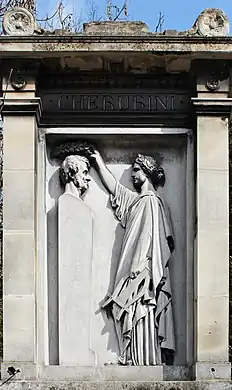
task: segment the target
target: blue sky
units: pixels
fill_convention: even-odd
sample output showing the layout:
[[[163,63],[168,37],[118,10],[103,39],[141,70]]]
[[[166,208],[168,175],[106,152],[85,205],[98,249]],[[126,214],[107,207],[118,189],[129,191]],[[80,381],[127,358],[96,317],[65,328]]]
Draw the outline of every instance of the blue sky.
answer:
[[[232,23],[232,0],[160,0],[162,1],[154,0],[128,0],[128,7],[130,15],[130,20],[138,20],[146,22],[149,26],[151,31],[154,31],[157,24],[158,17],[160,12],[164,13],[165,21],[164,19],[163,29],[174,29],[182,31],[187,30],[191,27],[200,13],[206,8],[219,8],[225,11]],[[37,0],[37,8],[40,16],[52,12],[56,9],[59,0]],[[63,0],[67,10],[75,9],[77,13],[82,10],[83,15],[85,12],[85,5],[88,0]],[[99,14],[104,16],[106,12],[106,6],[107,0],[94,0],[98,8]],[[111,0],[114,4],[120,7],[123,3],[123,0]]]

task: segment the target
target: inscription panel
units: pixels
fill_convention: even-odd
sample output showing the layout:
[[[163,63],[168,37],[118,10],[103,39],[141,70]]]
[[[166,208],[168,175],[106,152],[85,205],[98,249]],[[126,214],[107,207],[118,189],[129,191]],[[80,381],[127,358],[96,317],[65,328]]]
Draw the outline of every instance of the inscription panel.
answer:
[[[142,92],[138,93],[110,93],[107,90],[107,93],[102,92],[76,93],[46,93],[42,95],[42,100],[44,111],[52,113],[58,112],[61,113],[101,113],[105,112],[116,113],[124,113],[129,112],[150,113],[171,111],[184,112],[188,111],[189,101],[188,96],[183,94]]]
[[[123,74],[109,73],[105,72],[96,74],[92,73],[68,73],[50,74],[45,72],[39,75],[37,87],[37,94],[41,97],[43,110],[42,124],[53,124],[53,123],[65,125],[79,123],[86,124],[94,123],[98,124],[103,123],[127,123],[132,122],[143,123],[146,117],[147,124],[151,120],[153,124],[172,126],[185,126],[188,121],[190,109],[190,95],[191,81],[186,74],[173,75],[163,74]]]

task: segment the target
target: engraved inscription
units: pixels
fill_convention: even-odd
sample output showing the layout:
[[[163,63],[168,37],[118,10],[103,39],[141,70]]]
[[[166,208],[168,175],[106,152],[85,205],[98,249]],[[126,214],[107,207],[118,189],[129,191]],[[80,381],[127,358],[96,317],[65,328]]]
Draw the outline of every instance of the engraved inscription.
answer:
[[[47,112],[60,112],[64,113],[73,112],[90,112],[94,113],[105,112],[139,112],[143,113],[148,112],[184,111],[188,110],[189,102],[188,96],[183,94],[160,93],[156,94],[148,93],[140,93],[142,94],[134,93],[127,94],[121,93],[106,94],[104,93],[73,94],[67,93],[60,94],[54,93],[56,94],[44,94],[42,98],[44,110]]]
[[[42,72],[39,77],[38,85],[43,91],[54,90],[59,91],[64,90],[69,91],[74,89],[79,90],[92,90],[99,91],[99,89],[112,92],[112,88],[123,90],[140,89],[144,91],[149,89],[152,93],[152,90],[187,91],[189,90],[190,82],[188,74],[174,75],[158,75],[153,73],[151,74],[137,74],[136,77],[132,74],[99,73],[95,74],[91,71],[91,74],[82,72],[78,73],[70,73],[70,69],[68,73],[64,71],[62,73],[58,74]]]

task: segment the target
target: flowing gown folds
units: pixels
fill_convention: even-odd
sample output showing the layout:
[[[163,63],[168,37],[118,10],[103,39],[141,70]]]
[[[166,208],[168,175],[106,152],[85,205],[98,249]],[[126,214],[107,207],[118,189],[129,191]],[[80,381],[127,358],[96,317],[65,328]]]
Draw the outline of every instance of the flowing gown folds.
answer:
[[[125,229],[118,268],[116,274],[113,293],[107,295],[107,299],[102,305],[102,309],[109,309],[113,317],[119,344],[120,354],[118,358],[121,364],[144,365],[156,365],[162,363],[162,349],[174,352],[175,348],[172,308],[172,298],[168,265],[171,254],[168,243],[167,238],[171,236],[171,226],[162,201],[154,192],[150,191],[140,196],[118,183],[117,183],[115,195],[111,197],[111,204],[117,218]],[[132,271],[137,274],[134,278],[130,277]]]

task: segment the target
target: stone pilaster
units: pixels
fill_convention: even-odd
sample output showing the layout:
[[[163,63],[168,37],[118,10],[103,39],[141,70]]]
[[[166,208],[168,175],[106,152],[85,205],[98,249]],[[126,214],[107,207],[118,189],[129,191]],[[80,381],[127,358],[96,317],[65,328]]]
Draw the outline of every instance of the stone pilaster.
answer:
[[[196,110],[197,121],[196,180],[197,193],[196,198],[197,217],[195,251],[195,325],[195,332],[194,336],[195,346],[195,374],[197,380],[206,379],[230,379],[230,366],[228,362],[229,296],[229,251],[228,244],[229,240],[228,199],[229,172],[228,167],[228,118],[230,113],[232,101],[228,96],[229,88],[228,72],[224,65],[220,62],[215,61],[215,67],[210,74],[209,64],[200,61],[196,63],[197,87],[197,97],[191,99]]]
[[[3,301],[4,308],[3,327],[4,336],[3,340],[4,344],[3,348],[4,352],[3,360],[6,364],[13,361],[19,362],[36,363],[36,345],[36,221],[35,217],[36,197],[36,171],[35,152],[37,120],[40,110],[40,99],[35,97],[35,76],[30,72],[21,71],[13,65],[4,73],[3,82],[2,112],[4,127],[4,167],[3,171],[4,183],[4,230],[3,237],[4,257],[3,272],[4,278]]]

